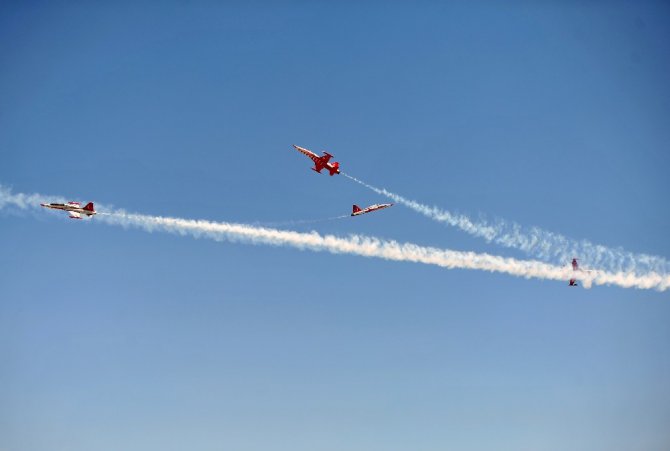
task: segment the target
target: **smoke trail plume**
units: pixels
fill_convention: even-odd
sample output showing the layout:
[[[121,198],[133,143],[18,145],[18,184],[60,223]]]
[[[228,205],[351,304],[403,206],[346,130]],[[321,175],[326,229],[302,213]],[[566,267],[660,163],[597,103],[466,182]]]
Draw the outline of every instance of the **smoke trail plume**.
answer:
[[[651,273],[640,275],[625,273],[611,273],[603,271],[583,272],[573,272],[570,268],[554,266],[546,263],[530,260],[526,261],[490,255],[441,249],[357,235],[342,237],[311,232],[307,233],[252,226],[244,224],[185,219],[126,213],[121,210],[109,210],[91,220],[119,226],[136,228],[150,232],[166,232],[185,236],[258,245],[270,245],[337,254],[345,254],[396,261],[420,263],[452,269],[472,269],[506,274],[514,276],[566,282],[570,278],[577,278],[587,287],[593,285],[614,285],[627,288],[666,290],[670,287],[670,276]],[[13,205],[22,208],[39,208],[39,200],[45,199],[37,195],[12,194],[6,190],[0,190],[0,206]]]
[[[640,274],[651,272],[662,274],[670,274],[670,263],[662,257],[643,254],[635,254],[619,248],[611,248],[584,240],[576,241],[559,234],[544,230],[537,227],[525,228],[516,223],[500,220],[491,225],[485,221],[474,221],[465,215],[453,213],[435,206],[428,206],[381,188],[370,185],[350,175],[341,173],[346,177],[379,194],[389,198],[431,219],[460,229],[472,235],[505,247],[518,249],[534,257],[547,261],[566,262],[577,256],[588,264],[616,272],[626,272]]]
[[[0,184],[0,210],[4,209],[6,206],[17,208],[21,210],[35,209],[41,203],[49,199],[50,202],[65,203],[65,198],[61,196],[47,196],[35,193],[31,194],[17,193],[12,193],[10,189]]]
[[[264,227],[276,227],[293,226],[309,224],[314,224],[324,222],[328,222],[348,218],[352,215],[341,215],[333,217],[317,219],[293,220],[282,221],[274,222],[269,222],[255,221],[249,225]]]

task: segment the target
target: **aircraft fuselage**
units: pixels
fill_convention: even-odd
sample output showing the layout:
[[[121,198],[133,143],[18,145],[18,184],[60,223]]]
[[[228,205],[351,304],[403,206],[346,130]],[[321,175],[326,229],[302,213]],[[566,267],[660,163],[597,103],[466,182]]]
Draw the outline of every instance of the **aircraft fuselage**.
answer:
[[[59,203],[40,204],[42,207],[70,212],[71,216],[70,217],[74,219],[80,219],[79,215],[94,216],[96,213],[92,202],[83,207],[78,203],[73,202],[65,204]]]

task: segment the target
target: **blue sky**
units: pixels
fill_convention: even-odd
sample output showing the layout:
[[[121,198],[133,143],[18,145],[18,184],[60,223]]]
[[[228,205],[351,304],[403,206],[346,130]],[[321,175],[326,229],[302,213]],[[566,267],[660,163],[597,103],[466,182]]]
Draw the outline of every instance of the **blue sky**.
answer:
[[[206,4],[137,2],[114,6],[35,2],[0,6],[0,183],[18,192],[39,192],[110,204],[141,213],[237,222],[278,221],[329,217],[349,213],[352,203],[369,204],[386,200],[342,177],[317,176],[290,144],[332,152],[347,173],[406,196],[476,217],[501,218],[636,252],[670,257],[668,194],[670,95],[670,8],[661,2],[476,4],[291,2]],[[558,450],[666,449],[670,443],[669,293],[603,287],[573,290],[560,283],[425,266],[146,233],[44,214],[1,212],[0,223],[0,448],[19,450],[221,450],[509,449]],[[440,247],[525,257],[432,222],[400,206],[360,218],[294,227],[341,235],[358,233]]]

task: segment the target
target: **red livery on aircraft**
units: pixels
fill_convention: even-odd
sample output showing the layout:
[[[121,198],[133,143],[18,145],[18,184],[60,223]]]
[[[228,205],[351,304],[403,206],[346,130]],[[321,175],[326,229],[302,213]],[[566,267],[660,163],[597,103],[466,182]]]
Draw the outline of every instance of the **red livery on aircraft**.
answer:
[[[573,271],[584,272],[593,272],[593,270],[585,270],[581,268],[580,268],[578,263],[577,258],[573,258],[571,263]],[[569,281],[569,286],[578,286],[577,279],[572,277]]]
[[[390,207],[394,205],[393,203],[389,204],[375,204],[367,207],[363,209],[356,205],[353,205],[353,210],[351,216],[356,216],[360,215],[374,211]]]
[[[577,271],[579,270],[577,258],[573,258],[572,263],[572,267],[573,271]],[[569,286],[578,286],[577,282],[575,278],[573,278],[569,280]]]
[[[70,201],[69,203],[63,204],[58,203],[40,204],[42,207],[48,208],[62,210],[69,212],[69,217],[72,219],[82,219],[81,214],[86,215],[88,218],[96,214],[93,202],[90,202],[82,208],[79,202]]]
[[[332,157],[332,155],[327,152],[323,151],[323,156],[319,156],[313,152],[307,149],[300,147],[296,145],[293,145],[294,148],[308,157],[313,161],[315,165],[312,169],[316,172],[321,173],[321,170],[325,168],[330,172],[330,176],[340,173],[339,167],[339,163],[335,162],[331,163],[329,162]]]

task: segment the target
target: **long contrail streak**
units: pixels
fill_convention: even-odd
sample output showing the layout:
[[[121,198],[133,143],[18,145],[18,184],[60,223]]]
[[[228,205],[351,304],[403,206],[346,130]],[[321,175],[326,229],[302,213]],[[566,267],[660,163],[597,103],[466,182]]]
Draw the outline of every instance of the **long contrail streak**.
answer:
[[[580,241],[573,240],[559,234],[544,230],[537,227],[525,228],[515,223],[499,220],[494,225],[483,221],[474,221],[467,216],[417,202],[382,188],[378,188],[347,174],[341,173],[346,177],[379,194],[389,198],[433,220],[455,227],[472,235],[505,247],[518,249],[533,257],[548,261],[566,262],[575,257],[579,257],[589,264],[609,271],[642,274],[653,272],[664,274],[670,274],[670,263],[662,257],[643,254],[635,254],[619,248],[611,248],[584,240]]]
[[[520,260],[491,255],[441,249],[358,235],[341,237],[313,232],[308,233],[253,226],[245,224],[164,217],[127,213],[122,210],[109,209],[91,220],[126,227],[132,227],[151,232],[165,232],[198,238],[262,245],[283,246],[306,250],[345,254],[396,261],[420,263],[453,269],[472,269],[506,274],[519,277],[563,281],[575,276],[587,287],[593,285],[614,285],[627,288],[666,290],[670,285],[670,276],[651,273],[640,275],[620,272],[616,273],[600,271],[574,273],[570,268],[556,266],[533,260]],[[13,194],[0,186],[0,208],[9,205],[25,210],[39,208],[39,202],[49,198],[39,195]]]
[[[326,218],[314,219],[295,220],[277,221],[270,222],[256,221],[249,225],[255,226],[264,227],[278,227],[293,226],[310,224],[314,224],[324,222],[328,222],[348,218],[352,217],[348,213],[347,215],[343,215]]]

